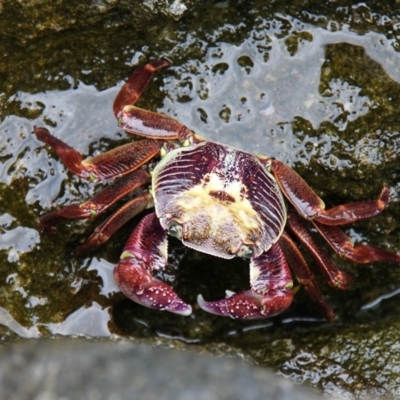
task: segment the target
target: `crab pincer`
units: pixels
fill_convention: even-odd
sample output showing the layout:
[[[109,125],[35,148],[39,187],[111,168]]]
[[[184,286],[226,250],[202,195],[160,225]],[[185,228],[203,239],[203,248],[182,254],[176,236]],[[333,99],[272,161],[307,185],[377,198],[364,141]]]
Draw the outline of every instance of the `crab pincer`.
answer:
[[[258,319],[271,317],[279,314],[289,307],[293,299],[293,295],[292,288],[293,284],[289,267],[282,250],[278,244],[274,244],[269,252],[265,252],[259,257],[252,259],[250,263],[251,286],[251,290],[235,293],[227,292],[227,297],[221,300],[206,302],[200,294],[197,300],[200,307],[204,310],[211,313],[223,316],[228,316],[234,319]]]
[[[152,213],[143,218],[128,240],[124,248],[120,261],[114,268],[114,278],[124,294],[132,300],[148,308],[159,310],[166,310],[170,312],[182,315],[190,315],[192,311],[191,306],[185,303],[175,292],[172,287],[160,280],[152,276],[151,272],[165,268],[167,261],[167,239],[166,235],[154,213]]]

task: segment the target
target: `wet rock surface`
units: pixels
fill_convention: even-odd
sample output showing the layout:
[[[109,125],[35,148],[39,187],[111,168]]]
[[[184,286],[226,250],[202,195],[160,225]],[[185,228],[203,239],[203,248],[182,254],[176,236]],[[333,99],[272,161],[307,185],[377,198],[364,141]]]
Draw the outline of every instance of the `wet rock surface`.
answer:
[[[300,387],[264,369],[252,366],[239,359],[180,351],[129,342],[96,342],[73,340],[39,340],[16,343],[0,348],[1,359],[0,370],[0,395],[2,399],[15,398],[46,399],[50,400],[63,399],[131,399],[135,397],[150,399],[195,399],[206,398],[211,400],[238,399],[244,398],[253,400],[264,398],[272,399],[315,400],[321,397],[306,387]]]
[[[25,43],[30,40],[45,35],[54,34],[68,30],[102,26],[106,30],[111,26],[133,25],[137,29],[144,29],[146,24],[157,25],[157,17],[165,17],[179,20],[196,1],[192,0],[101,0],[83,3],[78,1],[59,1],[55,2],[45,1],[23,1],[3,0],[0,4],[0,35]]]
[[[211,347],[219,343],[297,382],[309,382],[323,392],[349,398],[390,395],[399,396],[400,386],[397,376],[400,361],[398,353],[400,266],[377,264],[360,267],[331,254],[336,263],[357,277],[349,290],[341,292],[328,287],[309,258],[323,293],[338,315],[336,321],[325,324],[303,290],[298,290],[291,308],[278,317],[264,321],[240,322],[204,314],[195,304],[199,292],[208,300],[223,297],[226,289],[239,290],[248,287],[248,265],[244,260],[223,261],[185,249],[177,241],[171,241],[169,269],[159,276],[176,287],[180,295],[195,308],[189,319],[147,310],[125,299],[113,282],[111,272],[126,239],[138,220],[131,222],[98,251],[81,259],[74,252],[100,221],[65,222],[51,237],[38,232],[38,216],[67,204],[85,201],[100,188],[69,175],[58,158],[31,134],[33,126],[44,126],[87,156],[97,154],[130,140],[116,125],[111,109],[114,96],[134,68],[150,59],[168,57],[174,65],[157,75],[138,105],[173,116],[204,137],[277,158],[295,168],[329,206],[376,197],[385,183],[391,190],[391,203],[381,216],[347,227],[346,232],[356,243],[366,243],[400,252],[400,164],[399,159],[400,137],[398,111],[400,107],[398,17],[393,5],[371,2],[346,6],[305,2],[265,2],[260,0],[240,3],[220,2],[198,5],[178,18],[159,11],[178,2],[146,2],[146,6],[127,12],[128,2],[92,2],[98,13],[82,10],[80,20],[64,2],[1,2],[0,17],[0,119],[0,335],[6,347],[19,338],[30,338],[80,335],[111,340],[117,335],[142,340],[162,338],[172,345]],[[53,14],[44,12],[45,7],[61,7]]]

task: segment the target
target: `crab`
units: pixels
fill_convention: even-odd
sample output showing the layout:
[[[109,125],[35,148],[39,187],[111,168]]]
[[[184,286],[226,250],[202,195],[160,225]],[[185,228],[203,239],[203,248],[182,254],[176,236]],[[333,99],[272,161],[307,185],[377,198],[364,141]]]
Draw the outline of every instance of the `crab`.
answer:
[[[136,69],[118,93],[113,105],[113,111],[122,130],[142,138],[85,160],[79,152],[49,133],[45,127],[34,127],[36,137],[53,148],[71,173],[94,182],[115,180],[91,199],[81,204],[71,204],[40,217],[41,230],[52,230],[55,223],[63,219],[83,219],[98,216],[120,200],[127,198],[121,207],[98,226],[78,250],[81,254],[95,249],[108,240],[123,224],[146,209],[154,208],[153,212],[147,213],[132,232],[113,271],[115,280],[124,294],[133,301],[151,309],[164,310],[184,316],[192,314],[192,307],[179,297],[172,287],[154,276],[153,272],[165,269],[167,262],[167,235],[178,238],[186,246],[197,251],[226,259],[241,257],[250,261],[250,289],[236,293],[228,292],[226,298],[207,302],[200,294],[196,300],[201,309],[211,313],[236,319],[258,319],[272,317],[286,310],[293,301],[293,274],[319,308],[326,320],[332,320],[335,314],[322,295],[315,278],[294,240],[301,244],[311,255],[329,285],[338,289],[346,289],[352,281],[352,276],[338,268],[309,231],[309,224],[320,234],[336,253],[356,263],[388,262],[400,263],[400,255],[364,244],[355,245],[339,226],[376,216],[386,207],[390,196],[389,189],[385,186],[376,200],[356,202],[325,209],[324,203],[295,171],[283,163],[270,157],[253,155],[226,145],[205,140],[171,117],[142,109],[134,105],[142,94],[155,72],[171,65],[166,59],[152,61]]]

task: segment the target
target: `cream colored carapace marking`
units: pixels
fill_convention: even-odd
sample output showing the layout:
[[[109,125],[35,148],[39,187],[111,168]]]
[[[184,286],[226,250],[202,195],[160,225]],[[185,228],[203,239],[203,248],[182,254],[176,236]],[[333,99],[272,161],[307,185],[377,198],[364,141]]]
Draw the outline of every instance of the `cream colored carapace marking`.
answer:
[[[160,258],[156,261],[158,261],[153,267],[153,269],[158,270],[164,269],[166,261],[168,257],[168,245],[167,240],[163,240],[157,247],[158,252],[159,250]]]
[[[234,221],[237,225],[245,234],[254,231],[260,231],[261,222],[258,215],[247,198],[243,197],[243,184],[237,181],[231,182],[225,182],[216,173],[209,173],[205,179],[199,184],[179,195],[174,200],[175,205],[189,215],[194,215],[198,214],[200,210],[209,214],[211,218],[212,222],[211,230],[210,234],[212,235],[218,232],[218,228],[226,222],[230,222]],[[224,191],[234,199],[234,202],[221,201],[211,196],[210,193],[220,191]]]
[[[256,283],[260,275],[261,271],[259,267],[253,263],[251,263],[250,266],[250,283],[251,287],[255,286]]]

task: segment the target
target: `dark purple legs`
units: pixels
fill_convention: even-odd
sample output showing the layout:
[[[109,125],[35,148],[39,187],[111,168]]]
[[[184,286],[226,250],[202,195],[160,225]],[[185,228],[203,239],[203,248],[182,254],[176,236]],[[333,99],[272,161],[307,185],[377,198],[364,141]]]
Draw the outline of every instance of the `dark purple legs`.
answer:
[[[135,104],[151,80],[155,72],[156,72],[171,65],[171,63],[163,58],[159,60],[154,60],[136,69],[125,83],[119,92],[113,103],[113,110],[114,114],[117,119],[120,117],[120,113],[125,106]]]
[[[73,174],[85,179],[88,179],[94,182],[118,178],[127,174],[135,170],[150,160],[159,153],[162,143],[154,140],[143,140],[129,143],[94,157],[83,159],[83,157],[79,152],[62,141],[51,135],[46,128],[35,128],[33,132],[39,140],[43,141],[55,150],[65,166]]]
[[[296,245],[288,235],[284,232],[279,242],[283,249],[287,260],[293,271],[297,279],[298,283],[304,287],[310,298],[320,309],[322,314],[326,320],[331,321],[335,318],[335,314],[320,292],[319,288],[314,276],[310,270],[306,261]]]
[[[166,115],[160,114],[139,108],[134,105],[143,92],[150,81],[154,73],[163,68],[170,66],[170,62],[165,59],[151,61],[135,70],[131,76],[121,89],[114,102],[113,109],[115,115],[118,120],[118,125],[127,132],[139,135],[144,137],[156,139],[171,140],[178,139],[182,142],[189,138],[194,138],[193,133],[184,125],[178,121]]]
[[[141,169],[125,176],[111,184],[101,191],[91,199],[81,204],[71,204],[59,210],[48,213],[41,218],[40,223],[42,229],[47,230],[51,228],[53,224],[57,223],[60,219],[81,219],[94,217],[104,212],[111,206],[126,196],[150,181],[150,175],[145,169]]]
[[[93,181],[105,181],[120,178],[90,200],[82,204],[73,204],[43,216],[40,221],[41,230],[51,231],[53,225],[61,219],[79,219],[97,216],[128,194],[132,193],[151,181],[149,173],[139,168],[148,162],[159,153],[163,142],[155,139],[159,138],[174,139],[179,138],[183,140],[191,135],[190,131],[177,121],[171,118],[140,109],[129,105],[136,102],[151,79],[154,72],[171,64],[165,60],[155,60],[136,70],[130,78],[121,89],[114,102],[114,112],[123,127],[123,121],[127,120],[135,129],[127,129],[128,132],[140,134],[143,129],[143,135],[149,138],[123,145],[107,152],[93,157],[84,159],[79,152],[51,134],[44,127],[34,128],[33,132],[39,140],[44,142],[54,149],[68,170],[79,177]],[[78,253],[83,253],[94,249],[106,241],[124,223],[144,209],[153,205],[151,195],[147,192],[143,192],[134,199],[125,204],[114,214],[101,224],[89,238],[87,242],[78,248]],[[123,111],[126,105],[131,112]]]
[[[337,288],[343,290],[347,288],[353,279],[352,277],[341,270],[336,266],[327,253],[325,253],[315,241],[311,235],[307,227],[294,210],[288,210],[288,226],[292,232],[310,253],[316,262],[321,272],[331,287]]]
[[[54,225],[62,219],[83,219],[96,217],[105,211],[124,197],[150,182],[150,174],[144,169],[140,169],[119,179],[101,191],[91,199],[81,204],[71,204],[59,210],[53,211],[45,215],[40,218],[40,229],[48,233],[52,231]],[[114,213],[99,225],[85,243],[77,248],[77,254],[82,255],[95,249],[108,240],[112,234],[116,232],[121,226],[146,208],[153,206],[153,201],[151,196],[148,191],[144,191],[131,200],[127,202]]]
[[[372,217],[382,212],[389,201],[389,189],[385,186],[376,200],[358,202],[341,205],[326,210],[323,202],[297,173],[286,165],[276,160],[262,160],[274,175],[285,196],[303,218],[310,220],[321,235],[337,254],[358,263],[363,264],[374,262],[383,262],[400,263],[400,255],[367,245],[354,246],[350,239],[344,233],[339,226]],[[289,209],[288,214],[288,224],[294,233],[310,252],[316,260],[329,283],[335,287],[344,288],[348,286],[349,280],[342,271],[338,270],[325,254],[319,250],[297,214]]]
[[[281,162],[276,160],[268,159],[264,162],[274,175],[281,189],[285,196],[303,218],[310,220],[316,221],[321,224],[333,226],[348,224],[353,222],[372,217],[382,212],[389,200],[389,190],[385,186],[377,200],[357,202],[341,205],[325,210],[325,206],[323,202],[297,173],[289,167]]]

